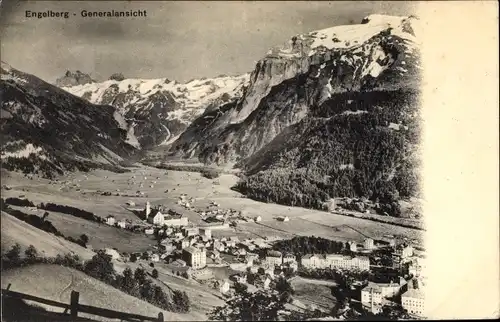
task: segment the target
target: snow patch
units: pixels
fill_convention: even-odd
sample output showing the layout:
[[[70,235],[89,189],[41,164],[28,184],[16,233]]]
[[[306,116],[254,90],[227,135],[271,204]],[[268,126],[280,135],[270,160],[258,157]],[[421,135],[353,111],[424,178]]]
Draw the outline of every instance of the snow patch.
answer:
[[[344,115],[357,115],[367,113],[369,112],[365,110],[358,110],[354,111],[350,110],[346,110],[348,111],[345,111],[339,114]]]
[[[10,152],[2,151],[1,154],[1,159],[12,157],[13,158],[27,158],[31,155],[33,154],[37,155],[40,159],[45,160],[48,158],[43,154],[43,149],[40,147],[35,147],[32,143],[28,143],[25,147],[14,152]]]

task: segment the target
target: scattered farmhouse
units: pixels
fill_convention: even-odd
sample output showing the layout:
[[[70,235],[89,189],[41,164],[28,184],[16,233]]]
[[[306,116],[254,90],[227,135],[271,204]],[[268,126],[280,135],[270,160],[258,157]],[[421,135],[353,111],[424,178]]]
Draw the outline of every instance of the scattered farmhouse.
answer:
[[[114,216],[108,215],[105,220],[107,225],[113,226],[115,224],[115,220],[116,221]]]

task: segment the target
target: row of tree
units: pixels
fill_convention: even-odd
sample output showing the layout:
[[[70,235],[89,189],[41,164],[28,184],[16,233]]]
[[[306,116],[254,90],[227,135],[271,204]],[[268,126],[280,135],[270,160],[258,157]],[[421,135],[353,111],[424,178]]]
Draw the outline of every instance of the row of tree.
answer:
[[[287,240],[280,240],[276,242],[272,246],[274,250],[277,250],[283,253],[291,253],[299,258],[306,254],[329,254],[348,253],[349,246],[341,242],[313,236],[297,236]]]
[[[15,244],[2,257],[2,269],[6,269],[35,264],[40,263],[55,264],[73,268],[81,271],[105,283],[123,291],[128,294],[146,301],[163,309],[174,312],[188,312],[190,309],[190,299],[185,291],[174,290],[170,297],[160,286],[154,284],[152,280],[148,278],[145,270],[139,267],[133,272],[128,266],[121,275],[115,271],[111,256],[106,254],[104,251],[100,251],[88,261],[83,261],[76,255],[68,254],[64,256],[58,255],[54,258],[39,257],[39,253],[32,244],[24,251],[25,257],[21,258],[21,245]],[[153,277],[158,278],[157,270]]]
[[[70,236],[66,236],[57,229],[47,218],[49,215],[48,211],[44,213],[43,218],[36,215],[27,214],[17,210],[9,208],[7,205],[3,205],[1,209],[8,214],[16,218],[48,233],[50,233],[63,238],[69,241],[79,245],[85,248],[89,240],[88,236],[84,234],[80,235],[78,239],[76,239]]]
[[[60,205],[52,203],[41,203],[38,208],[50,211],[58,212],[68,214],[76,217],[95,222],[99,222],[100,223],[104,221],[101,217],[97,216],[91,212],[74,207],[64,205]]]

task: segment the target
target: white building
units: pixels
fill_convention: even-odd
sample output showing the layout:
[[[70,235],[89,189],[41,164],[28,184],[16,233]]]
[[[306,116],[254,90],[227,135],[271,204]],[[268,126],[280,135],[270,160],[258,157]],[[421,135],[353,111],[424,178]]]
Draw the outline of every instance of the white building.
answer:
[[[206,250],[204,249],[199,249],[191,246],[183,249],[182,257],[186,262],[186,263],[194,269],[200,269],[206,266]]]
[[[352,252],[357,252],[357,243],[354,241],[350,241],[348,242],[349,248],[349,250]]]
[[[222,281],[224,282],[220,282],[219,290],[222,294],[226,294],[230,289],[230,285],[228,281],[226,280]]]
[[[193,236],[198,234],[199,233],[199,229],[196,227],[185,227],[183,230],[184,236]]]
[[[145,229],[145,234],[150,235],[154,234],[154,229],[152,228],[148,228],[150,229]]]
[[[374,240],[370,238],[366,238],[364,241],[364,248],[368,250],[370,250],[374,249]]]
[[[282,260],[283,261],[281,252],[277,251],[268,251],[266,255],[266,256],[265,260],[267,264],[274,268],[274,266],[278,265],[278,266],[282,264]]]
[[[395,253],[398,256],[402,258],[400,259],[405,259],[410,257],[413,256],[414,251],[412,246],[410,245],[401,245],[396,248]]]
[[[323,269],[327,268],[350,269],[358,269],[364,271],[370,270],[370,263],[368,258],[363,256],[357,256],[355,257],[339,255],[340,254],[329,254],[325,255],[321,254],[307,254],[302,257],[301,261],[301,265],[306,268],[311,269]]]
[[[384,299],[392,297],[398,294],[402,287],[406,284],[405,280],[401,278],[399,283],[377,283],[369,282],[367,286],[361,290],[361,301],[363,305],[368,306],[377,305],[381,305],[383,300]]]
[[[117,223],[120,228],[126,228],[127,224],[125,220],[122,220]]]
[[[160,260],[160,256],[157,254],[152,254],[150,259],[151,259],[152,262],[159,262]]]
[[[211,237],[212,239],[211,229],[209,228],[200,228],[199,231],[200,235],[205,236],[210,239]]]
[[[290,264],[292,263],[296,263],[296,259],[295,255],[291,254],[286,254],[283,256],[283,260],[282,262],[283,264],[290,263]]]
[[[262,221],[262,217],[260,216],[256,216],[254,219],[255,222],[261,222]]]
[[[423,291],[419,289],[410,289],[401,295],[401,302],[402,306],[408,313],[420,316],[424,316],[425,312],[425,303]]]
[[[114,216],[113,216],[110,215],[106,217],[106,224],[112,226],[115,224],[115,220],[116,221]]]
[[[165,226],[163,225],[172,226],[187,226],[189,222],[188,223],[188,218],[178,214],[171,212],[173,211],[168,211],[168,214],[162,213],[163,208],[159,207],[149,211],[149,215],[146,216],[146,220],[150,223],[160,226]],[[146,213],[147,215],[147,210]]]

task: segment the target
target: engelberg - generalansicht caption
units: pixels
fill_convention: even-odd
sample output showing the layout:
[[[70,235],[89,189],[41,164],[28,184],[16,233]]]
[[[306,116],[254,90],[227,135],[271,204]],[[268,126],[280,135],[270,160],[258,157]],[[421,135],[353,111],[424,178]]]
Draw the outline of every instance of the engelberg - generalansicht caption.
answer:
[[[98,11],[94,11],[82,10],[78,13],[66,11],[55,11],[51,10],[43,11],[35,11],[25,10],[25,18],[35,18],[39,19],[46,18],[60,18],[67,19],[72,16],[77,16],[85,18],[118,18],[122,17],[126,18],[139,17],[147,17],[147,10],[116,10]]]

